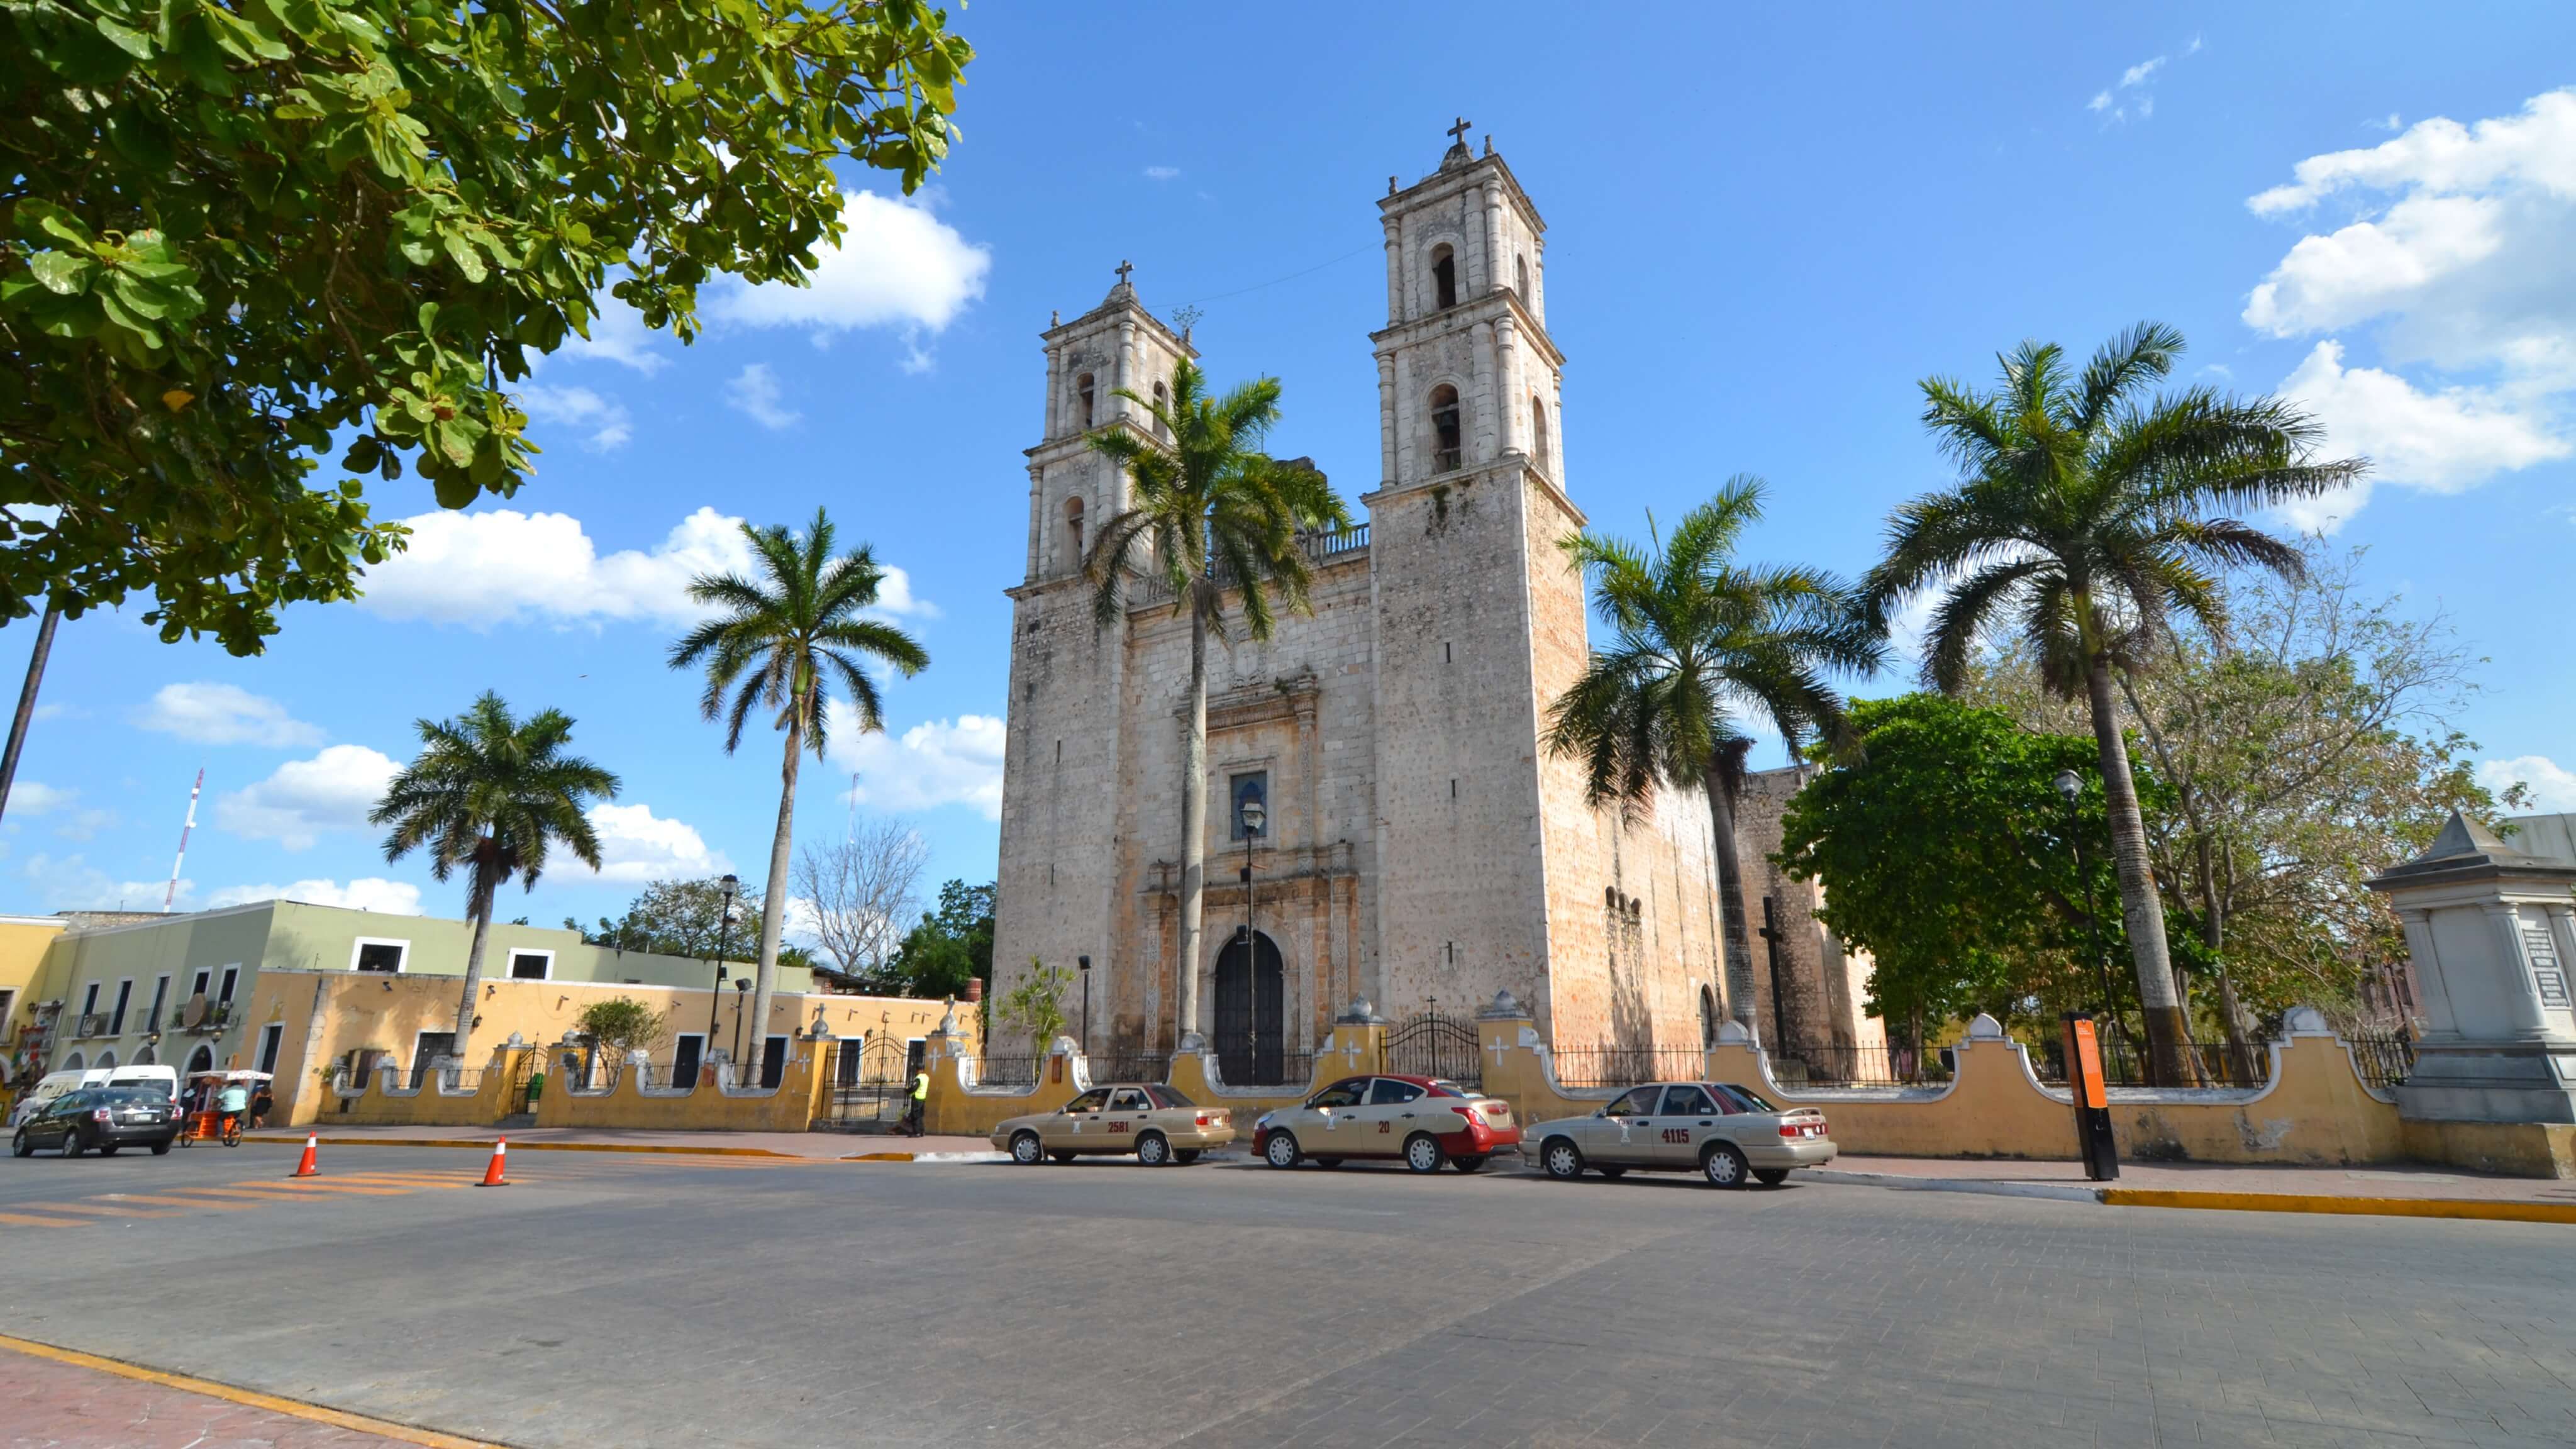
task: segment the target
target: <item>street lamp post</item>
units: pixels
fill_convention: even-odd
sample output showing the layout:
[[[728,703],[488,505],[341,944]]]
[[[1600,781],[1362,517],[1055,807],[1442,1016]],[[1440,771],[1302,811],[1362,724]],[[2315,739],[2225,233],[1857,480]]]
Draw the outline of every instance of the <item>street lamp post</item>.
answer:
[[[1242,877],[1245,893],[1245,916],[1241,939],[1245,955],[1244,966],[1247,997],[1252,995],[1257,974],[1254,927],[1256,904],[1254,896],[1253,852],[1256,839],[1264,834],[1267,820],[1266,807],[1259,798],[1244,800],[1240,808],[1240,817],[1244,828],[1245,860]],[[1253,1062],[1257,1048],[1257,1012],[1246,1011],[1244,1058],[1247,1063]]]
[[[2070,768],[2057,773],[2053,785],[2066,803],[2070,842],[2075,858],[2078,894],[2082,896],[2101,993],[2102,1013],[2113,1030],[2118,1031],[2118,1018],[2114,1009],[2097,908],[2090,894],[2089,872],[2082,844],[2082,832],[2076,806],[2082,790],[2082,781]]]
[[[733,917],[739,881],[735,875],[727,874],[721,877],[724,897],[720,918],[720,942],[710,1003],[710,1023],[706,1042],[710,1052],[716,1030],[721,991],[728,977],[727,960],[729,953],[729,930]]]
[[[1082,1046],[1087,1057],[1091,1047],[1089,1028],[1091,958],[1086,954],[1077,957],[1082,989]]]

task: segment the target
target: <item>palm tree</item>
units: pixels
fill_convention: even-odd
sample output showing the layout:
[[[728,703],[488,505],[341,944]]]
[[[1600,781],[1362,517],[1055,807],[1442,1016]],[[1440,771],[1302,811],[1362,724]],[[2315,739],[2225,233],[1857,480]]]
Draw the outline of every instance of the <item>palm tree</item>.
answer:
[[[423,749],[393,780],[369,816],[370,823],[393,826],[383,848],[389,862],[426,847],[433,878],[444,883],[460,865],[467,870],[472,937],[449,1053],[463,1059],[468,1051],[488,934],[498,890],[516,876],[530,890],[544,869],[551,844],[558,841],[594,871],[600,866],[599,842],[585,811],[590,800],[614,798],[620,786],[616,776],[585,759],[565,754],[574,720],[551,708],[519,723],[496,692],[487,691],[457,720],[416,722]]]
[[[2362,475],[2364,460],[2310,461],[2323,432],[2306,413],[2281,399],[2225,397],[2205,387],[2146,397],[2145,390],[2169,373],[2185,342],[2173,328],[2143,322],[2104,345],[2075,377],[2058,346],[2026,342],[2002,358],[1999,386],[1983,394],[1945,377],[1924,380],[1924,422],[1962,473],[1958,484],[1899,507],[1889,522],[1885,556],[1864,582],[1864,608],[1881,629],[1901,600],[1937,590],[1922,669],[1927,684],[1949,693],[1960,686],[1981,630],[2000,618],[2033,644],[2046,685],[2063,697],[2085,697],[2098,747],[2127,932],[2148,1036],[2151,1073],[2159,1084],[2188,1084],[2187,1031],[2114,694],[2114,671],[2146,671],[2177,610],[2222,631],[2225,603],[2212,569],[2252,565],[2294,578],[2303,570],[2299,550],[2255,526],[2214,511],[2272,506],[2342,487]]]
[[[755,1024],[751,1056],[761,1061],[774,990],[792,853],[793,807],[802,751],[824,755],[829,734],[824,705],[826,680],[837,678],[848,691],[860,732],[883,730],[878,688],[861,666],[860,656],[874,657],[908,678],[928,666],[928,655],[914,639],[896,626],[863,616],[876,603],[884,573],[866,544],[835,558],[835,528],[820,508],[801,538],[784,526],[740,526],[762,576],[755,581],[733,573],[697,576],[688,588],[691,600],[718,612],[672,645],[667,659],[672,669],[703,668],[702,717],[727,721],[726,752],[735,752],[754,708],[774,710],[773,726],[784,732],[781,796],[762,906],[757,973],[748,1018]]]
[[[1224,600],[1227,587],[1240,584],[1244,632],[1256,641],[1270,638],[1275,622],[1271,594],[1286,608],[1309,612],[1310,569],[1301,536],[1322,529],[1348,529],[1349,513],[1322,473],[1303,460],[1273,461],[1258,446],[1278,418],[1279,381],[1264,377],[1214,398],[1199,367],[1185,359],[1176,366],[1167,403],[1155,403],[1123,388],[1116,393],[1159,423],[1158,439],[1149,439],[1122,418],[1090,436],[1092,447],[1117,462],[1133,482],[1132,500],[1101,525],[1083,566],[1094,586],[1095,621],[1104,629],[1125,616],[1125,588],[1132,573],[1159,579],[1191,620],[1189,707],[1183,771],[1181,935],[1178,980],[1180,1051],[1201,1051],[1198,984],[1203,904],[1207,777],[1206,756],[1207,640],[1225,638]]]
[[[1884,647],[1851,610],[1845,583],[1814,568],[1738,565],[1732,556],[1744,529],[1762,516],[1763,481],[1738,474],[1648,551],[1615,537],[1585,532],[1562,543],[1570,560],[1592,577],[1594,605],[1615,631],[1612,646],[1595,650],[1584,675],[1550,707],[1549,749],[1585,765],[1587,797],[1596,806],[1616,800],[1632,819],[1649,805],[1658,785],[1703,791],[1710,807],[1719,883],[1728,1005],[1734,1019],[1753,1031],[1755,990],[1735,814],[1751,742],[1739,722],[1751,716],[1767,722],[1786,740],[1793,758],[1805,741],[1843,738],[1843,701],[1822,677],[1829,671],[1872,672]]]

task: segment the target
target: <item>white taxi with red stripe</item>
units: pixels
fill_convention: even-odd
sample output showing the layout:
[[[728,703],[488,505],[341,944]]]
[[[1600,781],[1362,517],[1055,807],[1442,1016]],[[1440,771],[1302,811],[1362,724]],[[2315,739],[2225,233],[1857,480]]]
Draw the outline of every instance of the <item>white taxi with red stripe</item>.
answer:
[[[1509,1103],[1441,1078],[1376,1073],[1337,1081],[1302,1103],[1265,1113],[1256,1123],[1254,1149],[1271,1167],[1288,1169],[1310,1160],[1327,1169],[1347,1160],[1397,1159],[1417,1173],[1437,1172],[1444,1163],[1469,1174],[1483,1168],[1496,1150],[1516,1145],[1523,1139]]]

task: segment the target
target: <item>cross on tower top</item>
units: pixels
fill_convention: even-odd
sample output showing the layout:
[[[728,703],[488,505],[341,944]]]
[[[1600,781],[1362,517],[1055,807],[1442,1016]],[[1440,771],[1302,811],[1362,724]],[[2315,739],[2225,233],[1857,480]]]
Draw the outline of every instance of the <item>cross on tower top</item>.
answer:
[[[1465,117],[1459,117],[1451,128],[1447,129],[1446,133],[1452,136],[1454,144],[1463,146],[1463,137],[1471,129],[1471,124]]]
[[[1134,269],[1129,261],[1122,259],[1121,263],[1114,269],[1119,278],[1121,286],[1127,284],[1129,275]]]

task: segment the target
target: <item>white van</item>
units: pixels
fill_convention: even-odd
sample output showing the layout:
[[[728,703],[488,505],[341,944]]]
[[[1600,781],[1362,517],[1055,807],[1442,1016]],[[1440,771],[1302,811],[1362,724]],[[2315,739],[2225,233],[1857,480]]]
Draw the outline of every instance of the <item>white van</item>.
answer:
[[[56,1071],[43,1076],[13,1108],[6,1123],[11,1129],[23,1123],[60,1095],[77,1088],[104,1086],[151,1087],[175,1101],[179,1086],[177,1069],[166,1065],[146,1064]]]

